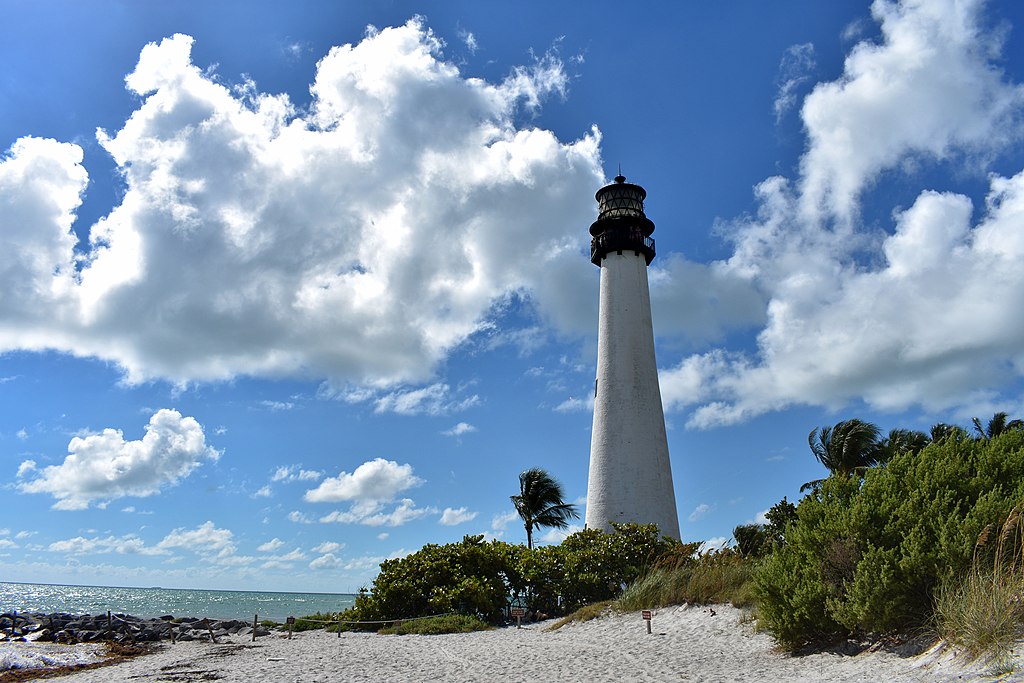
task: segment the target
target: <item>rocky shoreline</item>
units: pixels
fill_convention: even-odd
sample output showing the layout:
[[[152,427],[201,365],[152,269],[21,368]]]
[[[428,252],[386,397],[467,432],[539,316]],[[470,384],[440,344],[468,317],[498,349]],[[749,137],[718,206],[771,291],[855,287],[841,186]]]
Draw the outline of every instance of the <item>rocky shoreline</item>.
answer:
[[[270,629],[257,624],[254,631],[253,624],[238,620],[214,620],[191,617],[177,618],[171,615],[145,619],[125,614],[76,615],[65,613],[42,614],[38,613],[0,613],[0,642],[24,641],[51,642],[66,644],[112,642],[123,644],[154,642],[161,640],[217,642],[218,638],[229,636],[265,636],[270,634]]]

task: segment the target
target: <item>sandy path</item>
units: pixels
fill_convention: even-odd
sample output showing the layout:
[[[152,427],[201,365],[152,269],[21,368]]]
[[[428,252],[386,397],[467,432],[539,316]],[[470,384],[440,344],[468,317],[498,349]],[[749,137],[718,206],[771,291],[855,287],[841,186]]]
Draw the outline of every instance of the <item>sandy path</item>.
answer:
[[[191,642],[165,646],[161,652],[118,665],[72,674],[66,678],[76,683],[102,683],[152,681],[190,682],[212,680],[281,683],[467,681],[578,681],[618,683],[625,681],[752,681],[845,682],[1024,681],[1021,673],[996,679],[980,665],[963,667],[947,653],[907,658],[883,651],[853,656],[827,654],[793,657],[775,652],[771,638],[739,623],[740,611],[722,605],[715,616],[700,608],[671,608],[655,614],[652,635],[648,635],[639,614],[619,615],[546,632],[543,625],[446,636],[384,636],[346,633],[340,637],[320,631],[297,633],[291,641],[279,636],[219,645]],[[1017,668],[1024,671],[1024,659],[1017,658]]]

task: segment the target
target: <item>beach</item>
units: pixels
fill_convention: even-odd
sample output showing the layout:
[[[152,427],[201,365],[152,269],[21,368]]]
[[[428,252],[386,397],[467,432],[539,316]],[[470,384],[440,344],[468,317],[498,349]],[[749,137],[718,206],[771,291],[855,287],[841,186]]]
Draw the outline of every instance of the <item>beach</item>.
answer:
[[[739,610],[726,606],[684,607],[662,609],[653,614],[651,635],[639,613],[614,615],[550,630],[551,621],[473,633],[436,636],[398,636],[310,631],[294,634],[292,638],[277,633],[251,642],[249,636],[225,639],[216,644],[200,642],[161,643],[155,653],[105,667],[75,672],[61,678],[78,683],[103,683],[151,681],[251,681],[256,678],[278,682],[315,683],[321,682],[520,681],[675,681],[914,682],[1024,680],[1021,672],[994,678],[992,668],[980,662],[969,663],[955,657],[951,648],[938,648],[912,657],[876,648],[853,656],[829,652],[798,656],[778,652],[770,636],[756,631]],[[1024,660],[1017,654],[1014,665],[1018,672],[1024,669]]]

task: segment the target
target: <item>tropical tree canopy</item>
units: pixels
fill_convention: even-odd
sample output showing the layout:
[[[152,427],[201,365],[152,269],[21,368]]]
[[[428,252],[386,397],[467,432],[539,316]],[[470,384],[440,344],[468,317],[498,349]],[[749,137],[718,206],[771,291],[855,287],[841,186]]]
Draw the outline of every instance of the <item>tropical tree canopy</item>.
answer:
[[[866,469],[878,463],[881,456],[880,430],[873,424],[855,418],[840,422],[832,427],[813,428],[808,437],[808,442],[813,455],[834,475],[847,478],[855,474],[862,475]],[[822,480],[816,480],[803,485],[801,491],[818,486]]]
[[[509,497],[523,521],[527,536],[528,548],[533,548],[532,539],[534,529],[543,527],[563,529],[568,528],[568,519],[579,519],[575,505],[564,503],[561,485],[548,473],[541,468],[533,468],[520,474],[520,494]]]
[[[878,460],[884,463],[896,456],[906,453],[916,454],[929,445],[931,438],[923,432],[914,430],[896,428],[891,430],[887,436],[879,442],[878,455]]]
[[[1024,421],[1018,419],[1010,420],[1007,412],[996,412],[988,423],[986,427],[983,427],[981,420],[976,417],[971,420],[979,439],[987,440],[991,439],[1009,430],[1019,430],[1024,429]]]

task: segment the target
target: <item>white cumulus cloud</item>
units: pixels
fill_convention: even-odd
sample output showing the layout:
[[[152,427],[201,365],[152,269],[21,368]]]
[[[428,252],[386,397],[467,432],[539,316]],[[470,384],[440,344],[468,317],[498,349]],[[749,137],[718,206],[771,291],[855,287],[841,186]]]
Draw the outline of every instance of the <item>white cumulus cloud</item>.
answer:
[[[22,137],[0,160],[0,351],[53,349],[117,363],[129,383],[162,377],[178,384],[246,375],[313,375],[337,388],[406,386],[402,393],[385,392],[377,398],[377,410],[450,412],[471,405],[474,397],[414,396],[415,384],[429,381],[448,353],[489,324],[493,307],[513,294],[525,295],[546,319],[571,327],[576,310],[566,284],[591,284],[578,233],[592,218],[592,193],[602,180],[598,130],[582,131],[580,139],[564,142],[528,121],[547,97],[564,95],[568,79],[559,60],[550,55],[512,71],[501,83],[466,77],[442,55],[442,42],[417,18],[401,26],[369,30],[362,41],[330,49],[310,75],[312,103],[300,111],[286,95],[260,92],[254,83],[231,90],[211,70],[192,62],[193,38],[180,34],[146,45],[125,82],[139,104],[121,127],[98,132],[98,142],[116,163],[125,183],[120,201],[105,217],[78,232],[89,236],[80,245],[70,228],[89,179],[79,145]]]
[[[1019,313],[1024,302],[1024,271],[1019,266],[1024,247],[1020,229],[1024,215],[1024,171],[1008,176],[985,172],[990,159],[1019,149],[1024,130],[1024,87],[1008,80],[997,64],[1003,34],[987,32],[981,1],[876,2],[871,10],[882,31],[879,42],[862,41],[851,49],[838,80],[819,84],[805,97],[801,113],[808,140],[796,180],[772,177],[757,185],[758,212],[719,227],[734,246],[733,256],[709,267],[734,288],[730,326],[757,328],[756,350],[742,351],[715,348],[689,356],[660,374],[666,408],[690,411],[689,426],[720,426],[800,403],[836,408],[859,401],[882,410],[967,410],[978,401],[993,401],[1001,390],[1024,375],[1024,324]],[[910,184],[931,177],[916,171],[922,167],[941,169],[954,179],[957,174],[989,175],[989,193],[981,208],[961,193],[922,186],[909,206],[895,207],[885,233],[862,221],[863,203],[886,173]]]
[[[458,437],[468,433],[476,432],[477,428],[469,423],[463,422],[459,422],[450,429],[442,432],[442,435]]]
[[[257,551],[262,552],[273,552],[284,546],[284,542],[279,539],[275,537],[271,540],[257,547]]]
[[[400,492],[422,484],[423,480],[416,476],[411,465],[399,463],[379,458],[360,464],[352,473],[342,472],[336,477],[327,477],[316,488],[308,490],[303,498],[310,502],[373,501],[384,501],[393,499]]]
[[[441,525],[454,526],[475,519],[479,512],[470,512],[466,507],[462,507],[455,509],[448,507],[443,511],[439,521]]]
[[[205,462],[218,460],[219,452],[206,444],[203,428],[193,417],[184,417],[176,410],[160,409],[151,417],[142,440],[126,441],[121,430],[105,429],[102,433],[72,438],[68,446],[69,453],[62,464],[36,469],[36,464],[26,460],[19,469],[20,489],[27,493],[48,493],[58,500],[53,508],[70,510],[87,508],[93,501],[106,501],[127,496],[144,497],[157,494],[164,487],[176,484]],[[34,472],[37,476],[28,478]]]

